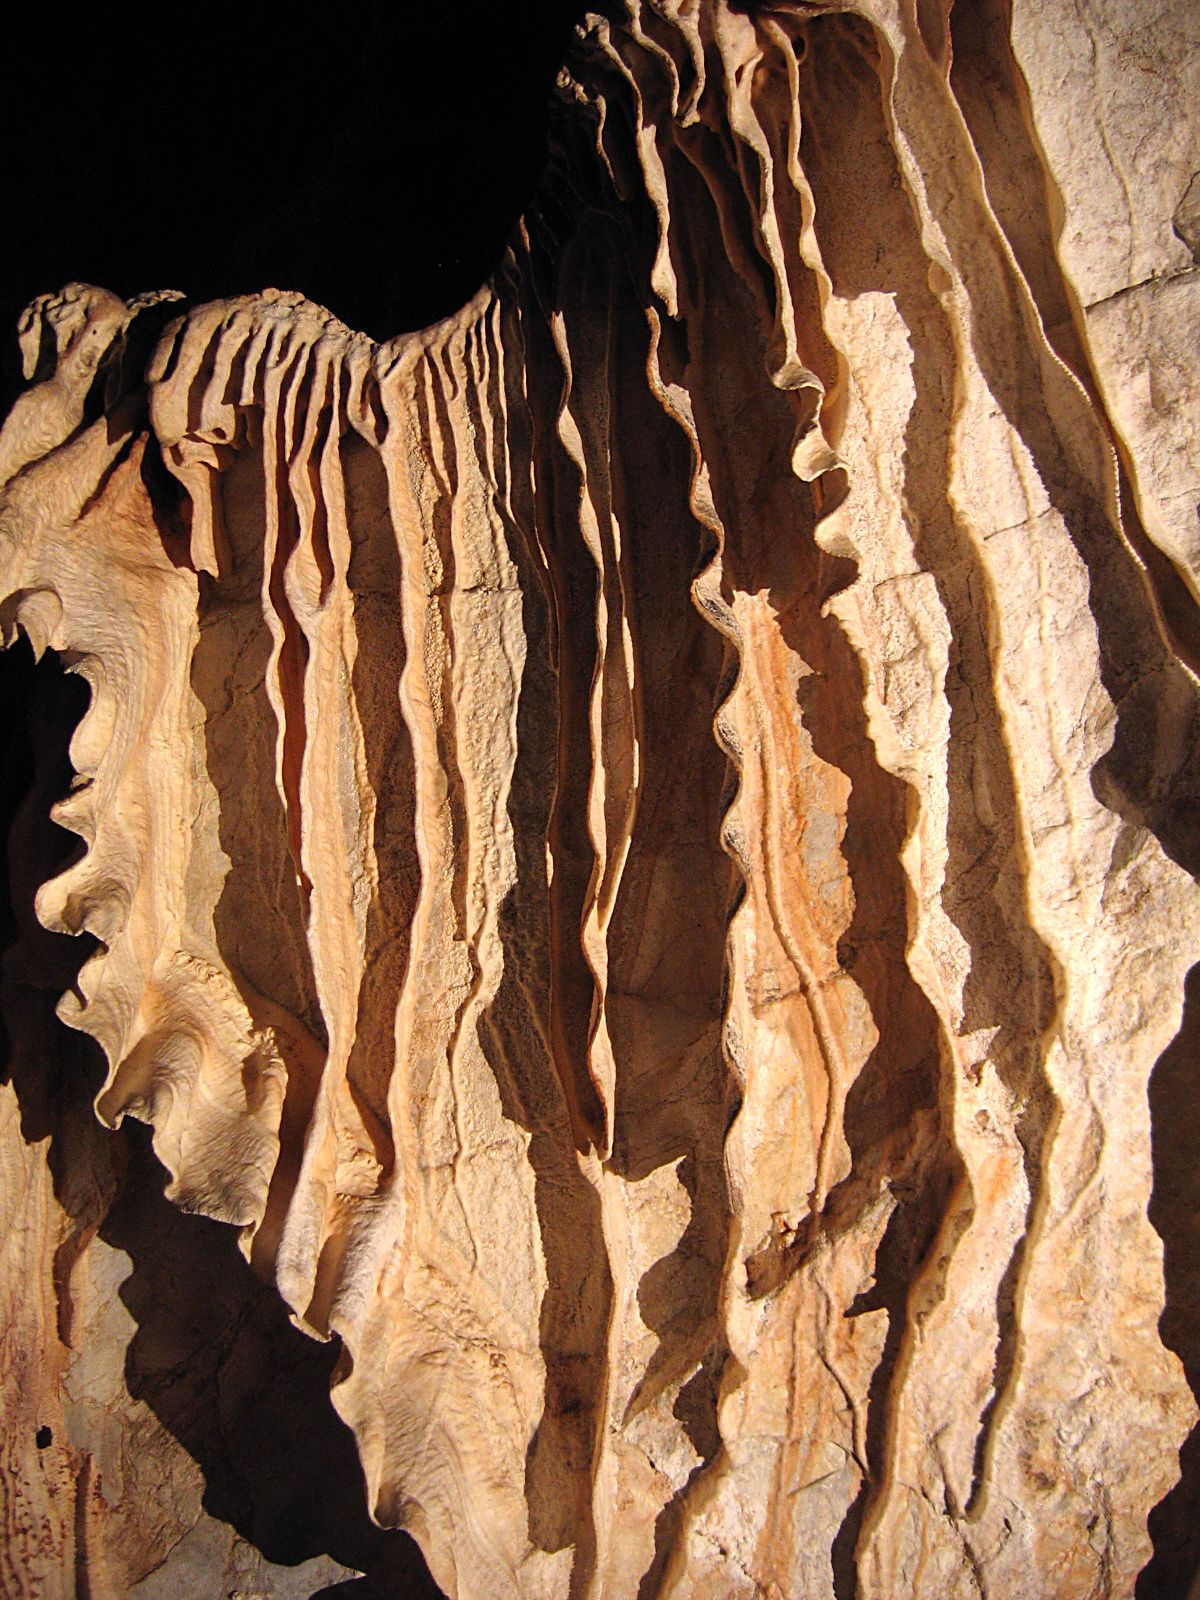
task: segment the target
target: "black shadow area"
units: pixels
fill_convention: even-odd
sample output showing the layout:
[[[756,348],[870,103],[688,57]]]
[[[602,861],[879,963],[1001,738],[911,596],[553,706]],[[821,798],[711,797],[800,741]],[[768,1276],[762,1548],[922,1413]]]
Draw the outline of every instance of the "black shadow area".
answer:
[[[1153,1190],[1148,1214],[1164,1245],[1165,1308],[1159,1325],[1164,1343],[1180,1357],[1193,1394],[1200,1394],[1200,1165],[1195,1156],[1197,1087],[1200,1064],[1200,963],[1188,975],[1181,1029],[1157,1064],[1149,1085],[1153,1140]],[[1150,1514],[1149,1527],[1155,1556],[1139,1576],[1136,1600],[1170,1600],[1187,1592],[1200,1567],[1200,1428],[1195,1428],[1180,1450],[1180,1481]]]
[[[151,288],[181,288],[194,303],[273,287],[299,291],[380,340],[430,323],[458,309],[490,274],[538,183],[545,156],[547,107],[570,34],[586,8],[575,0],[525,0],[505,6],[462,0],[452,9],[354,0],[315,10],[215,0],[200,13],[137,3],[73,31],[34,7],[16,7],[4,30],[9,69],[0,106],[0,184],[7,236],[0,271],[1,411],[7,410],[19,382],[13,334],[20,309],[34,296],[73,280],[92,281],[126,296]]]

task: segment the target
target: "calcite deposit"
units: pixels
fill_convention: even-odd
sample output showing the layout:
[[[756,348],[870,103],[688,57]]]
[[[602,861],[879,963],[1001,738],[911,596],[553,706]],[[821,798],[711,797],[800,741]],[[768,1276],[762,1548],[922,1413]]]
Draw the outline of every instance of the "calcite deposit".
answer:
[[[114,1216],[109,1127],[147,1122],[175,1206],[238,1230],[247,1324],[241,1393],[270,1393],[274,1305],[331,1352],[304,1405],[332,1404],[354,1435],[371,1518],[413,1534],[440,1590],[461,1600],[1105,1600],[1186,1590],[1196,1556],[1197,1486],[1179,1468],[1195,1411],[1194,1017],[1179,1039],[1187,971],[1200,954],[1198,735],[1200,10],[1182,0],[628,1],[582,28],[559,82],[547,177],[492,280],[448,321],[378,345],[292,292],[206,304],[71,285],[32,304],[20,328],[29,384],[0,435],[0,618],[87,681],[68,790],[31,799],[84,844],[36,893],[41,927],[96,944],[57,1008],[105,1057],[92,1120],[67,1057],[39,1124],[11,1085],[0,1107],[7,1445],[0,1589],[15,1596],[301,1593],[355,1567],[371,1536],[314,1551],[309,1587],[270,1588],[268,1543],[200,1490],[187,1429],[146,1418],[120,1389],[119,1354],[151,1306],[100,1315],[144,1224]],[[229,1335],[199,1314],[171,1360],[185,1378]],[[182,1257],[152,1309],[194,1292]],[[34,1440],[51,1411],[70,1446]],[[360,1493],[350,1452],[330,1476]],[[165,1499],[136,1466],[157,1458]]]

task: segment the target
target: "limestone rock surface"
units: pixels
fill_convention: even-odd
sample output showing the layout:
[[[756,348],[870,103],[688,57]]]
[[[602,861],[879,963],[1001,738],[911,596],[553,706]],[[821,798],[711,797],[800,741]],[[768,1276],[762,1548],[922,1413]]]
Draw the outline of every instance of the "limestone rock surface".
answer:
[[[212,1505],[201,1519],[192,1456],[163,1470],[187,1505],[160,1506],[138,1473],[141,1404],[121,1392],[116,1280],[143,1233],[121,1210],[107,1127],[146,1122],[175,1206],[238,1230],[247,1301],[242,1353],[198,1309],[165,1363],[268,1393],[275,1306],[330,1351],[333,1405],[354,1435],[372,1518],[415,1536],[437,1586],[462,1600],[1114,1597],[1185,1590],[1197,1558],[1178,1454],[1195,1422],[1196,1337],[1174,1307],[1197,1305],[1187,1138],[1197,1090],[1184,980],[1199,952],[1196,277],[1198,12],[1179,0],[919,0],[735,6],[727,0],[630,0],[583,28],[561,77],[548,176],[493,280],[447,322],[379,345],[286,291],[204,305],[72,285],[31,305],[20,331],[29,383],[0,436],[0,621],[87,681],[65,795],[49,770],[27,805],[83,841],[35,899],[41,928],[96,944],[57,1008],[105,1057],[92,1121],[79,1065],[50,1084],[40,1133],[15,1074],[0,1106],[6,1359],[5,1593],[122,1595],[163,1565],[269,1585],[263,1540]],[[324,1583],[355,1568],[362,1542],[307,1576]],[[25,1051],[55,1049],[38,1012]],[[163,1221],[155,1251],[191,1248]],[[147,1445],[173,1463],[180,1431]],[[71,1448],[31,1447],[43,1426]]]

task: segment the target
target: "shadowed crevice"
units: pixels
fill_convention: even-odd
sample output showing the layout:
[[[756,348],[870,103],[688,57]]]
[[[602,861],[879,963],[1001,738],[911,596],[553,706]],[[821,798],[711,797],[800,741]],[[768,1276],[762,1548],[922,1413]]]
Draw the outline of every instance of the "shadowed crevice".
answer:
[[[395,533],[390,522],[386,474],[378,453],[353,435],[346,436],[341,449],[351,547],[346,584],[352,598],[355,647],[350,689],[362,732],[367,783],[373,799],[371,845],[376,871],[365,919],[363,946],[368,955],[359,990],[354,1036],[347,1065],[347,1081],[365,1098],[380,1129],[389,1126],[388,1093],[394,1070],[396,1011],[410,957],[412,919],[420,893],[420,871],[416,853],[415,768],[411,738],[401,710],[399,688],[406,659],[401,610],[402,568]]]
[[[273,641],[262,612],[264,487],[260,450],[246,447],[214,486],[230,546],[230,574],[218,583],[201,574],[197,637],[190,664],[191,689],[203,718],[202,749],[212,805],[202,805],[193,823],[193,860],[211,875],[209,881],[188,884],[194,908],[211,902],[211,934],[218,954],[254,1016],[258,994],[279,1006],[310,1035],[316,1058],[328,1046],[306,934],[306,917],[276,777],[277,721],[265,688]],[[253,1246],[256,1269],[269,1274],[301,1165],[303,1144],[317,1090],[316,1061],[289,1059],[278,1156],[270,1179],[265,1213]]]
[[[1149,1217],[1164,1242],[1165,1307],[1159,1325],[1163,1342],[1180,1357],[1191,1391],[1200,1397],[1200,1163],[1196,1158],[1195,1124],[1200,1056],[1200,964],[1188,974],[1183,1017],[1178,1034],[1160,1058],[1150,1081],[1149,1091],[1152,1131],[1153,1185]],[[1200,1427],[1196,1427],[1180,1450],[1180,1481],[1149,1515],[1149,1530],[1154,1546],[1154,1556],[1140,1574],[1136,1589],[1137,1600],[1175,1600],[1186,1593],[1200,1567]]]
[[[545,1369],[543,1411],[527,1447],[524,1486],[530,1542],[542,1552],[577,1546],[572,1586],[586,1582],[596,1560],[591,1495],[612,1286],[600,1215],[600,1196],[579,1165],[571,1104],[572,1088],[586,1081],[585,1034],[571,1035],[571,1049],[554,1021],[563,1000],[563,963],[580,964],[578,883],[553,898],[546,868],[562,798],[558,787],[567,696],[577,696],[581,686],[567,683],[574,657],[552,655],[553,604],[566,602],[567,591],[543,588],[536,571],[535,520],[548,508],[535,504],[533,479],[512,484],[512,510],[518,525],[509,529],[508,552],[519,576],[525,656],[516,705],[516,755],[506,805],[515,856],[515,883],[498,909],[498,933],[503,954],[500,985],[477,1021],[480,1047],[497,1083],[503,1114],[530,1134],[526,1157],[533,1174],[533,1195],[546,1277],[539,1316],[539,1342]],[[512,428],[529,431],[541,495],[553,450],[544,416],[529,411],[515,371],[508,373],[507,412]],[[579,649],[590,651],[587,626],[577,611],[572,624],[582,631]],[[577,909],[560,922],[565,904]]]
[[[200,1466],[205,1478],[204,1506],[210,1515],[229,1523],[269,1561],[289,1566],[326,1552],[342,1564],[395,1584],[401,1594],[435,1600],[439,1596],[409,1535],[383,1531],[370,1522],[353,1436],[336,1415],[329,1398],[330,1381],[340,1350],[336,1340],[322,1345],[295,1330],[274,1287],[259,1281],[239,1254],[233,1229],[183,1212],[162,1197],[163,1172],[151,1150],[149,1131],[131,1123],[128,1130],[129,1170],[122,1193],[100,1230],[102,1240],[129,1256],[133,1269],[120,1288],[121,1300],[139,1325],[126,1352],[125,1373],[130,1396],[146,1404]]]

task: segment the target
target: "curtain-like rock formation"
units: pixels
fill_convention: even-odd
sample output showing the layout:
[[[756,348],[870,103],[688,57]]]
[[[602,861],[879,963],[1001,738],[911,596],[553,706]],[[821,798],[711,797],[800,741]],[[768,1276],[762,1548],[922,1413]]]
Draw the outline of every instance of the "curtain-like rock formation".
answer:
[[[1164,100],[1200,45],[1191,8],[964,3],[628,3],[619,20],[589,23],[562,78],[550,172],[494,281],[448,322],[377,346],[291,293],[200,306],[72,286],[31,306],[21,332],[30,382],[0,437],[2,619],[85,676],[91,699],[70,748],[77,779],[53,812],[88,848],[37,896],[44,927],[100,941],[59,1012],[104,1048],[99,1119],[148,1121],[176,1204],[237,1227],[246,1257],[312,1335],[342,1341],[333,1402],[356,1436],[373,1517],[414,1533],[440,1586],[461,1598],[1127,1596],[1152,1553],[1146,1517],[1171,1491],[1195,1409],[1178,1357],[1162,1343],[1163,1243],[1151,1223],[1150,1071],[1179,1028],[1187,969],[1200,950],[1195,828],[1197,705],[1194,193],[1199,141]],[[43,1588],[19,1588],[37,1540],[13,1512],[6,1560],[13,1592],[72,1593],[62,1551],[79,1533],[49,1539]],[[5,1274],[51,1271],[49,1223]],[[15,1123],[3,1135],[11,1194],[32,1157]],[[1158,1189],[1156,1222],[1178,1240],[1188,1197]],[[96,1533],[122,1493],[91,1463]],[[69,1297],[73,1263],[60,1261],[49,1293]]]

